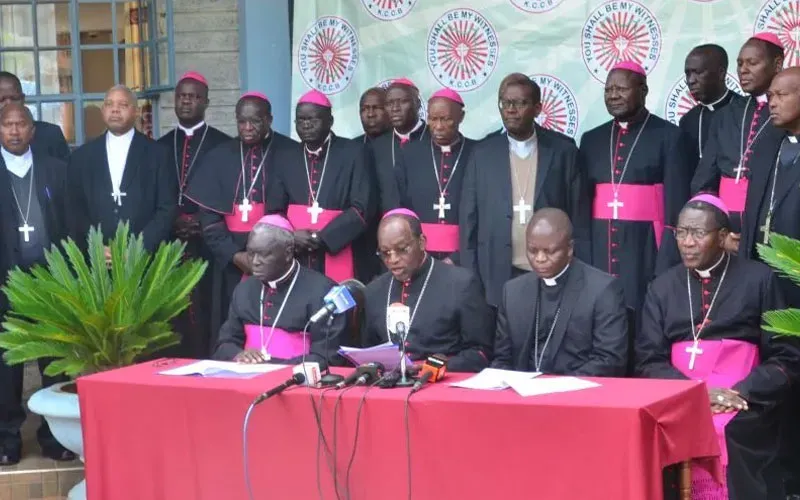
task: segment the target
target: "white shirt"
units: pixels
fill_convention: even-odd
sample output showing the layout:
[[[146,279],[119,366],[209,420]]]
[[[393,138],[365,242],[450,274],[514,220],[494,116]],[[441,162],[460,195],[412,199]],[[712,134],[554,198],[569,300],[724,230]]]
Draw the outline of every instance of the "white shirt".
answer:
[[[509,142],[510,150],[518,157],[522,159],[528,158],[536,149],[536,134],[534,129],[534,133],[526,141],[519,141],[508,135],[507,136]]]
[[[24,178],[32,166],[33,159],[30,146],[23,155],[18,156],[8,151],[4,148],[0,148],[0,152],[5,163],[7,170],[20,178]]]
[[[727,253],[723,252],[718,261],[712,266],[705,270],[697,270],[697,274],[702,278],[711,278],[711,272],[717,267],[718,267],[725,257]]]
[[[106,132],[106,149],[113,192],[119,192],[121,183],[123,176],[129,150],[134,136],[135,131],[133,128],[124,134],[117,136],[110,132]]]
[[[191,137],[193,136],[195,132],[204,126],[205,126],[205,122],[204,121],[200,121],[199,123],[194,126],[190,128],[183,127],[182,125],[178,124],[177,127],[184,132],[186,136]]]
[[[555,276],[552,278],[543,278],[543,280],[546,286],[551,287],[556,285],[559,278],[562,277],[569,267],[570,264],[568,263],[561,272],[560,272]]]

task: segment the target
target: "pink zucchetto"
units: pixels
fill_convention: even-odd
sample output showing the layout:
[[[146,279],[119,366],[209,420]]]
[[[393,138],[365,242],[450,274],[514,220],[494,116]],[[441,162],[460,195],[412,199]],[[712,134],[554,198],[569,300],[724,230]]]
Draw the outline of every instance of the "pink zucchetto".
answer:
[[[701,202],[706,203],[713,206],[717,208],[721,211],[727,216],[729,216],[729,210],[727,206],[721,199],[716,196],[709,194],[700,194],[691,198],[689,202]]]
[[[624,70],[632,72],[646,77],[647,74],[644,68],[639,64],[633,61],[621,61],[614,65],[611,69],[611,71],[618,70]]]
[[[193,71],[188,71],[181,76],[178,82],[185,80],[192,80],[202,84],[208,87],[208,84],[206,79],[201,73]]]
[[[771,44],[781,49],[781,50],[785,50],[784,45],[776,34],[771,32],[760,32],[753,35],[750,39],[754,39],[763,41]]]
[[[266,102],[270,102],[266,95],[264,93],[256,91],[249,91],[241,95],[240,99],[249,98],[255,98],[260,99]]]
[[[385,219],[391,216],[397,215],[401,215],[411,217],[415,219],[419,220],[419,216],[413,211],[408,209],[402,208],[394,209],[388,211],[383,215],[382,219]]]
[[[460,105],[464,107],[464,102],[462,98],[459,93],[452,89],[448,88],[444,88],[439,90],[432,94],[429,100],[436,98],[442,98],[447,99]]]
[[[284,217],[280,215],[274,214],[264,216],[258,220],[257,224],[263,224],[268,225],[294,233],[295,229],[289,220]]]
[[[320,106],[327,108],[331,108],[332,104],[326,95],[321,92],[317,90],[311,90],[300,97],[297,103],[298,105],[303,104],[312,104]]]
[[[418,89],[418,88],[415,83],[411,80],[405,77],[401,77],[403,78],[394,79],[390,84],[390,86],[399,85],[407,86],[412,88],[414,89]]]

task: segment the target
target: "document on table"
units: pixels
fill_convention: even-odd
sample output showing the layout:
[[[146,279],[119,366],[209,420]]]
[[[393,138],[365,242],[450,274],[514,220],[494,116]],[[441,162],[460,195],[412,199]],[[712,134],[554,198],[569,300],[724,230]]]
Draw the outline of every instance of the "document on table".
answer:
[[[537,377],[541,374],[537,372],[523,372],[490,368],[486,368],[477,374],[467,379],[460,381],[451,383],[450,386],[454,387],[478,390],[502,390],[510,387],[512,381],[516,381],[523,382]]]
[[[210,360],[201,360],[188,365],[163,371],[158,374],[162,375],[181,376],[199,376],[211,378],[252,378],[262,374],[286,368],[289,365],[264,363],[256,364],[249,364]]]
[[[358,348],[342,346],[337,352],[356,366],[373,362],[382,364],[386,371],[391,371],[400,365],[401,358],[399,348],[391,342],[390,342],[367,348]],[[413,362],[406,354],[406,360],[407,366],[411,366]]]
[[[561,377],[543,377],[525,380],[518,379],[509,381],[510,387],[521,396],[525,397],[582,390],[601,386],[598,383],[569,376]]]

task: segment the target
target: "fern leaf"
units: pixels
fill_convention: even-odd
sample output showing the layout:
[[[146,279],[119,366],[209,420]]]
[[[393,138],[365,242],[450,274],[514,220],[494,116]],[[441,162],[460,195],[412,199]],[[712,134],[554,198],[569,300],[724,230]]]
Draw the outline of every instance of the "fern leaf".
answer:
[[[763,316],[766,323],[764,329],[779,335],[790,336],[800,336],[800,309],[782,309],[784,310],[767,311]]]
[[[774,234],[770,236],[770,242],[769,246],[761,244],[757,245],[758,252],[762,260],[776,270],[779,274],[788,278],[795,282],[796,284],[800,284],[800,241],[778,234]]]

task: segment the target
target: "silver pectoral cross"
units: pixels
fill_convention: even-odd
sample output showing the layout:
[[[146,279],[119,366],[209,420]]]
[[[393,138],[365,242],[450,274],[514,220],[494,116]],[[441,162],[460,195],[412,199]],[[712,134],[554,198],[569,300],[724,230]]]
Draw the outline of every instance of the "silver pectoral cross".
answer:
[[[23,225],[18,228],[18,232],[23,233],[23,237],[25,243],[30,241],[30,233],[34,231],[34,227],[29,225],[26,221]]]
[[[433,205],[433,209],[438,211],[438,219],[445,219],[446,215],[445,211],[450,209],[451,205],[448,203],[446,203],[444,195],[440,195],[438,203]]]
[[[689,369],[693,371],[695,363],[696,359],[696,356],[702,354],[703,350],[699,348],[699,339],[695,339],[692,346],[686,348],[684,351],[690,354]]]
[[[116,204],[121,207],[122,205],[122,197],[126,197],[126,193],[119,190],[116,190],[111,193],[111,195]]]
[[[316,200],[314,200],[311,206],[307,207],[306,211],[310,214],[311,224],[317,224],[319,216],[325,211],[321,208]]]
[[[607,206],[613,210],[612,217],[614,220],[618,220],[619,216],[619,208],[624,207],[624,203],[619,201],[616,194],[615,194],[614,198],[612,202],[607,203]]]
[[[745,168],[740,160],[740,162],[738,165],[734,170],[736,174],[735,181],[736,184],[738,184],[743,173],[745,169]]]
[[[249,218],[249,213],[253,208],[248,198],[244,198],[241,204],[238,205],[241,215],[241,222],[248,222]]]
[[[513,211],[518,213],[518,220],[519,224],[523,224],[523,225],[527,223],[527,212],[532,210],[532,206],[525,203],[524,197],[520,197],[518,204],[513,207]]]

